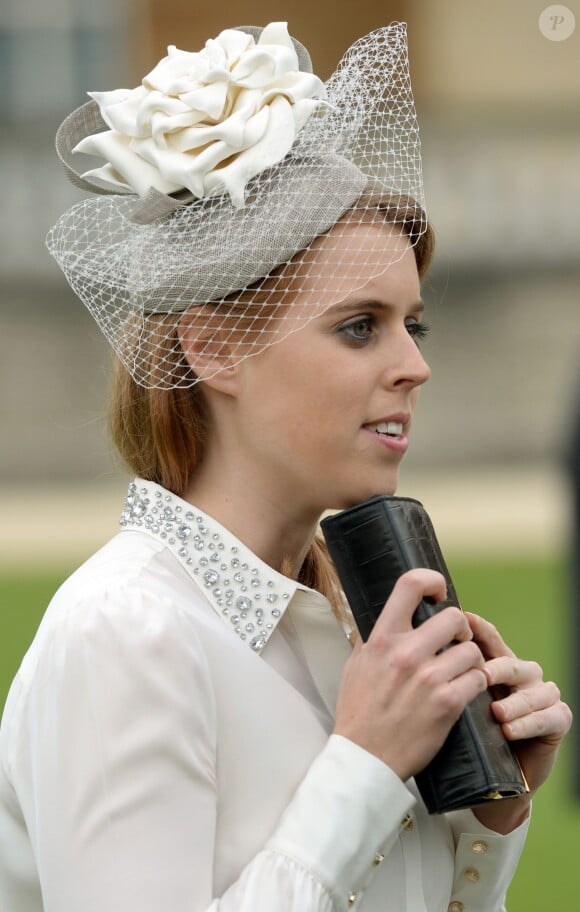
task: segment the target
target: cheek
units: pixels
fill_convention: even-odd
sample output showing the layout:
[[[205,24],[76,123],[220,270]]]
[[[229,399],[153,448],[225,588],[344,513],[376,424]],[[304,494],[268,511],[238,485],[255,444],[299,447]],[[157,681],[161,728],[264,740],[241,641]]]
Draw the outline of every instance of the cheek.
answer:
[[[248,400],[258,405],[253,409],[252,424],[260,436],[264,434],[271,439],[272,445],[294,443],[315,456],[340,446],[340,441],[347,438],[350,447],[353,436],[367,417],[364,408],[364,378],[344,356],[338,357],[336,347],[319,343],[312,346],[300,341],[298,332],[294,337],[268,351],[267,370],[255,371]]]
[[[357,449],[362,444],[359,435],[361,426],[368,417],[368,404],[371,394],[369,390],[368,378],[361,376],[361,372],[353,369],[344,358],[340,360],[333,358],[320,363],[312,373],[304,390],[303,400],[306,404],[306,412],[312,420],[316,420],[321,431],[339,447],[341,441],[350,448],[356,439]]]
[[[246,408],[243,423],[245,428],[260,445],[270,450],[287,447],[300,433],[305,421],[305,414],[314,410],[312,393],[306,396],[307,380],[298,371],[290,372],[280,363],[279,369],[269,372],[267,376],[257,376],[245,398]]]

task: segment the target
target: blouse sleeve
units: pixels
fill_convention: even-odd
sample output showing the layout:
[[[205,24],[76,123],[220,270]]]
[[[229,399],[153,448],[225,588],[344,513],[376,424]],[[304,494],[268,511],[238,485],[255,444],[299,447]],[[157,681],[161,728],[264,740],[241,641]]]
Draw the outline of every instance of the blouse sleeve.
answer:
[[[213,862],[218,794],[215,769],[217,726],[216,709],[209,669],[201,646],[192,635],[190,620],[170,603],[138,590],[95,593],[74,605],[44,641],[37,664],[19,708],[18,736],[13,739],[9,773],[24,813],[39,870],[45,912],[273,912],[347,912],[371,880],[376,852],[386,853],[397,838],[400,820],[414,803],[413,796],[389,768],[346,739],[333,735],[314,761],[270,839],[221,897],[213,892]]]
[[[525,842],[530,820],[529,816],[521,825],[507,835],[501,835],[481,824],[470,809],[447,814],[455,844],[455,867],[450,909],[468,909],[472,912],[505,912],[506,893],[513,877]]]

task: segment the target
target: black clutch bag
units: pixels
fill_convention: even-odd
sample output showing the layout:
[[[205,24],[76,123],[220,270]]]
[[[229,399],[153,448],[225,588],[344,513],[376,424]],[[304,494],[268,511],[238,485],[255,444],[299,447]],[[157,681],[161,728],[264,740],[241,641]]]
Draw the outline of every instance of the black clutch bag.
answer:
[[[437,570],[444,575],[447,585],[447,601],[436,603],[430,598],[423,599],[414,613],[412,622],[415,627],[448,605],[460,605],[431,522],[422,504],[409,497],[379,496],[321,521],[321,526],[334,564],[362,638],[366,641],[398,578],[408,570],[421,567]],[[415,776],[417,787],[430,814],[474,806],[492,800],[517,797],[528,790],[520,766],[491,711],[492,694],[489,690],[478,695],[466,708],[451,730],[443,746],[427,767]]]

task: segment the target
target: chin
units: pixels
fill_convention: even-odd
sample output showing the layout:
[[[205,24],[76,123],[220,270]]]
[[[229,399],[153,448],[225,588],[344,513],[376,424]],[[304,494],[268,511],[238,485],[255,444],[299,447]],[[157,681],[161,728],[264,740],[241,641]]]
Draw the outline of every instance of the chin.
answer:
[[[369,479],[369,483],[358,486],[356,490],[352,488],[343,492],[338,497],[334,498],[335,502],[327,507],[328,510],[343,510],[356,505],[379,495],[391,495],[395,494],[399,477],[383,479],[382,483],[371,484]]]

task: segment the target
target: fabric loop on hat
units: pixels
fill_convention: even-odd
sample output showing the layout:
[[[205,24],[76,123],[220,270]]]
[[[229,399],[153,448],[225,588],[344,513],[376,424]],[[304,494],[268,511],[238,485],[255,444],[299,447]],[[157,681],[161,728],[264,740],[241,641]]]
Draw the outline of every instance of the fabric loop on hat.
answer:
[[[107,128],[106,124],[101,115],[99,107],[95,101],[91,100],[71,112],[61,124],[56,134],[55,143],[57,153],[66,175],[73,185],[79,189],[102,195],[120,195],[111,190],[101,187],[94,182],[81,177],[77,171],[68,163],[67,158],[80,141],[87,136]]]
[[[185,190],[182,194],[171,196],[162,193],[154,188],[150,188],[146,196],[142,198],[137,198],[130,210],[127,217],[136,224],[146,225],[164,218],[192,202],[193,198],[192,194]]]
[[[56,135],[55,144],[58,156],[66,175],[73,185],[82,190],[87,190],[96,195],[134,197],[135,201],[128,215],[129,219],[137,224],[147,224],[165,217],[193,200],[193,195],[186,190],[170,196],[151,188],[143,198],[123,190],[115,191],[101,187],[95,182],[80,176],[67,161],[66,158],[83,138],[106,128],[106,124],[95,101],[91,100],[73,111],[61,124]]]

